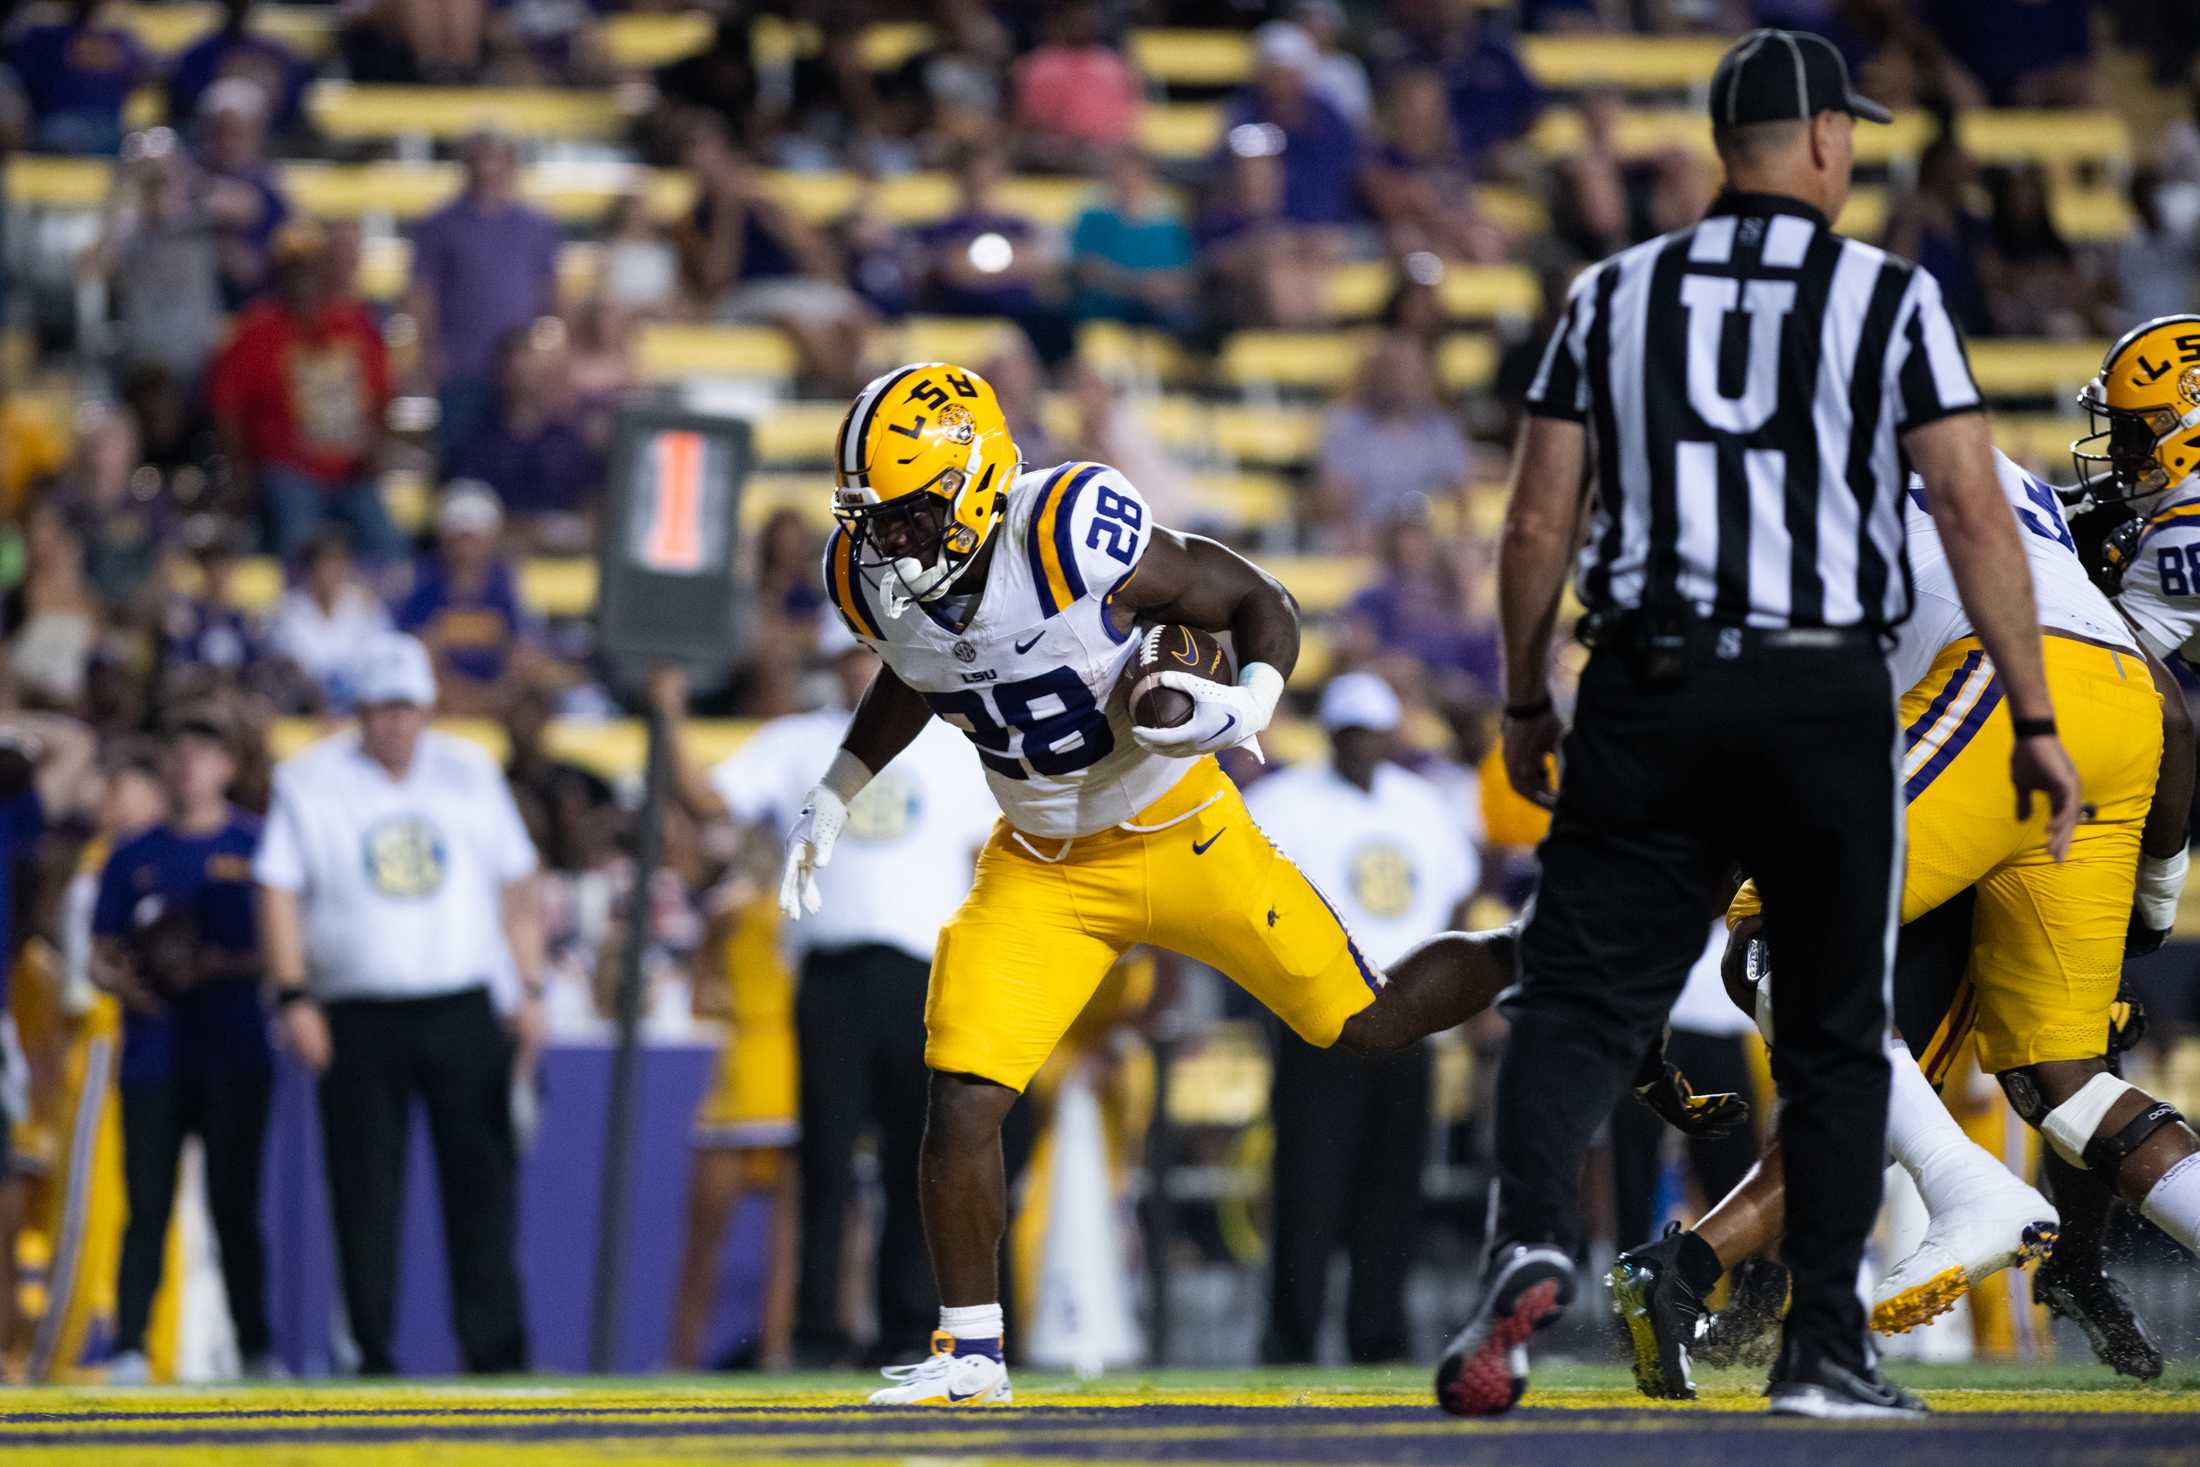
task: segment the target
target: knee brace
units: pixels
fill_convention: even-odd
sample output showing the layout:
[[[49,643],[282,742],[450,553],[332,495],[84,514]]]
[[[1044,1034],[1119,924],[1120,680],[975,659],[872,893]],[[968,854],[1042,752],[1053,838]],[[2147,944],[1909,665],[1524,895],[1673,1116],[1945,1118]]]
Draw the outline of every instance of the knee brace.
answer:
[[[2099,1171],[2112,1178],[2120,1164],[2162,1126],[2183,1120],[2179,1111],[2167,1102],[2155,1102],[2110,1136],[2096,1134],[2106,1115],[2126,1093],[2136,1093],[2136,1088],[2114,1075],[2103,1073],[2095,1075],[2064,1103],[2048,1113],[2040,1123],[2041,1133],[2058,1154],[2075,1167]]]

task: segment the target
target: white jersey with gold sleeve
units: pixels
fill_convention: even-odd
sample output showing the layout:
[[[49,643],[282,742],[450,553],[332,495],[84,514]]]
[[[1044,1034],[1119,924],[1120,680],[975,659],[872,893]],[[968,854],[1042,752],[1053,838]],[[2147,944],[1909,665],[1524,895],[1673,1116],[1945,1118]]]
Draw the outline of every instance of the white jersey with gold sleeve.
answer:
[[[2137,653],[2136,645],[2122,617],[2091,581],[2078,554],[2054,490],[1996,450],[1995,464],[2000,485],[2015,515],[2028,562],[2040,626]],[[1976,632],[1958,594],[1951,566],[1926,503],[1923,481],[1914,474],[1909,481],[1904,518],[1915,585],[1915,610],[1900,630],[1890,662],[1895,689],[1905,692],[1925,676],[1942,648]]]
[[[983,590],[967,624],[957,629],[934,604],[917,604],[898,618],[887,617],[856,563],[856,546],[842,529],[827,544],[824,572],[828,592],[852,632],[974,744],[993,794],[1010,825],[1028,836],[1059,839],[1088,835],[1126,821],[1167,792],[1189,770],[1188,762],[1151,754],[1133,741],[1131,719],[1115,685],[1134,648],[1130,633],[1115,633],[1108,619],[1108,598],[1139,562],[1152,536],[1152,518],[1142,498],[1122,475],[1102,464],[1072,463],[1020,474],[1008,490]]]
[[[2151,650],[2162,657],[2181,653],[2187,662],[2200,665],[2200,482],[2188,480],[2145,521],[2126,563],[2116,600]]]

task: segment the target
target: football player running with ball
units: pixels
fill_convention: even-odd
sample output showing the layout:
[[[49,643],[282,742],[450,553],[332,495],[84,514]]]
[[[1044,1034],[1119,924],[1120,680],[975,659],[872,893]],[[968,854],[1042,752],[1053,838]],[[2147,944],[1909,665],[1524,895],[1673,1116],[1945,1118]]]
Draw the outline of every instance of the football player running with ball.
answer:
[[[1167,948],[1223,971],[1313,1044],[1373,1053],[1399,1049],[1484,1009],[1513,976],[1508,935],[1439,934],[1382,971],[1366,960],[1320,893],[1263,835],[1213,756],[1253,741],[1269,721],[1300,649],[1297,607],[1280,583],[1218,543],[1155,525],[1138,491],[1112,468],[1084,462],[1027,470],[992,388],[974,372],[940,362],[907,365],[875,379],[852,403],[836,438],[834,517],[823,576],[839,615],[884,664],[789,836],[781,903],[793,917],[818,909],[815,870],[829,860],[851,797],[936,715],[971,738],[1003,817],[980,855],[970,897],[939,935],[925,1004],[930,1095],[919,1182],[928,1243],[943,1309],[926,1359],[891,1371],[873,1405],[1003,1405],[1010,1401],[996,1263],[1008,1208],[999,1133],[1004,1117],[1124,949],[1141,943]],[[1144,622],[1230,633],[1241,671],[1233,685],[1171,670],[1158,681],[1191,697],[1191,715],[1171,727],[1135,727],[1118,685]]]

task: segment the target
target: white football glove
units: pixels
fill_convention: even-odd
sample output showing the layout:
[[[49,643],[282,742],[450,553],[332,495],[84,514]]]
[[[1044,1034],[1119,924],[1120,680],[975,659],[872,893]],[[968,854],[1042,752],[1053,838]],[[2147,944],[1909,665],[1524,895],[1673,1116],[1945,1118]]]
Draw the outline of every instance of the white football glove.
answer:
[[[815,877],[816,871],[828,864],[835,844],[847,820],[847,805],[840,795],[823,783],[811,788],[788,835],[779,906],[786,916],[796,921],[821,909],[821,897]]]
[[[1135,726],[1132,735],[1145,750],[1162,756],[1191,758],[1247,744],[1256,759],[1264,759],[1256,737],[1268,725],[1284,687],[1283,677],[1272,665],[1254,662],[1243,670],[1236,686],[1224,685],[1188,672],[1169,671],[1158,674],[1158,685],[1185,692],[1194,698],[1193,713],[1184,723],[1170,728]]]

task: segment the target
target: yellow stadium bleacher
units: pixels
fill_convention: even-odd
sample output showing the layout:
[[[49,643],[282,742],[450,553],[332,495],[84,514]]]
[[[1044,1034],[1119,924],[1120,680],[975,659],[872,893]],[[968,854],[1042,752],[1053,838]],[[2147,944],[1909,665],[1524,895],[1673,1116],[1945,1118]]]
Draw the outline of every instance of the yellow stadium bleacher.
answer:
[[[2075,478],[2070,458],[2071,443],[2090,431],[2086,418],[2072,413],[2046,414],[2016,414],[1994,413],[1990,421],[1995,447],[2021,462],[2042,467],[2050,483],[2069,483]]]
[[[1294,331],[1250,330],[1236,332],[1225,340],[1216,360],[1216,376],[1222,384],[1240,389],[1270,387],[1335,390],[1351,380],[1363,356],[1369,334],[1365,331]]]
[[[1534,271],[1523,265],[1450,263],[1445,266],[1436,290],[1447,315],[1454,320],[1484,321],[1533,317],[1542,309],[1541,287]],[[1398,284],[1398,272],[1388,260],[1350,262],[1331,271],[1324,284],[1325,304],[1334,318],[1347,321],[1365,320],[1378,315]]]
[[[1311,461],[1319,450],[1320,413],[1305,408],[1217,407],[1209,414],[1208,423],[1214,444],[1223,455],[1240,463],[1271,467],[1300,465]]]
[[[1191,480],[1192,511],[1189,517],[1192,523],[1217,523],[1254,530],[1291,526],[1296,521],[1296,497],[1288,484],[1274,474],[1251,473],[1197,474]]]
[[[909,316],[892,328],[893,348],[885,354],[907,361],[946,361],[978,366],[1007,346],[1013,346],[1020,338],[1020,331],[1014,322],[1003,318],[930,316]]]
[[[831,527],[831,478],[828,472],[821,470],[809,473],[752,473],[744,482],[739,512],[741,524],[752,533],[773,515],[790,510],[821,532]]]
[[[1175,102],[1149,104],[1142,111],[1139,122],[1139,140],[1142,147],[1157,158],[1174,161],[1188,161],[1203,158],[1214,152],[1221,140],[1223,109],[1220,104]]]
[[[2071,398],[2095,375],[2104,346],[2100,341],[1974,340],[1968,346],[1971,367],[1981,392],[1989,399],[2048,397]]]
[[[1285,555],[1260,555],[1253,557],[1291,591],[1304,611],[1317,617],[1340,611],[1354,595],[1373,582],[1378,572],[1376,565],[1364,556]]]
[[[2050,214],[2065,239],[2076,244],[2109,244],[2128,238],[2135,223],[2129,203],[2122,190],[2107,186],[2066,183],[2049,191]],[[1837,225],[1842,232],[1865,240],[1877,239],[1884,230],[1892,198],[1891,190],[1875,184],[1855,187]]]
[[[1452,395],[1483,391],[1493,383],[1500,354],[1499,344],[1492,336],[1479,333],[1452,333],[1439,344],[1437,363],[1438,385],[1444,393]]]
[[[1519,46],[1522,62],[1540,85],[1565,91],[1608,85],[1628,90],[1690,90],[1707,84],[1727,44],[1724,38],[1706,37],[1558,33],[1522,37]]]
[[[597,88],[446,87],[375,85],[325,80],[315,82],[307,95],[307,109],[315,125],[328,137],[349,141],[421,136],[449,141],[483,125],[493,125],[518,137],[531,139],[600,140],[617,137],[627,126],[628,116],[614,91]]]
[[[1965,150],[1984,163],[2038,162],[2049,165],[2129,161],[2132,143],[2123,117],[2108,110],[1980,109],[1957,114],[1957,135]],[[1859,137],[1872,129],[1858,128]]]
[[[793,377],[798,365],[793,347],[781,333],[769,327],[658,322],[645,325],[636,334],[632,349],[638,378],[645,382],[667,382],[690,378],[764,379],[784,381]]]
[[[1185,382],[1194,375],[1194,361],[1171,335],[1158,329],[1136,327],[1114,322],[1098,321],[1080,325],[1077,335],[1078,356],[1090,366],[1108,375],[1173,384]]]
[[[1624,109],[1614,125],[1613,146],[1623,157],[1639,157],[1678,148],[1688,149],[1708,157],[1712,150],[1710,121],[1705,112],[1696,108],[1659,107]],[[1855,132],[1856,157],[1860,164],[1877,165],[1914,157],[1934,135],[1934,123],[1926,113],[1910,111],[1897,114],[1891,125],[1858,127]],[[1571,108],[1548,109],[1529,132],[1528,144],[1538,157],[1556,162],[1579,152],[1588,140],[1582,113]]]
[[[1169,87],[1224,87],[1240,85],[1251,77],[1253,61],[1250,35],[1244,30],[1176,28],[1140,28],[1130,33],[1128,51],[1132,64],[1150,79]]]
[[[752,421],[752,449],[759,465],[805,464],[830,464],[835,435],[846,405],[838,402],[796,402],[781,403]]]
[[[1277,388],[1334,392],[1350,384],[1372,337],[1367,329],[1312,331],[1239,331],[1225,340],[1215,362],[1218,383],[1240,389]],[[1442,339],[1437,352],[1437,374],[1442,391],[1453,394],[1482,390],[1493,380],[1501,348],[1488,333],[1454,332]]]
[[[118,8],[116,18],[145,49],[163,57],[179,52],[218,27],[222,19],[221,6],[208,3],[164,3],[160,4],[135,4]],[[256,5],[248,22],[252,32],[275,39],[307,58],[316,58],[329,51],[333,38],[332,11],[328,6]]]

